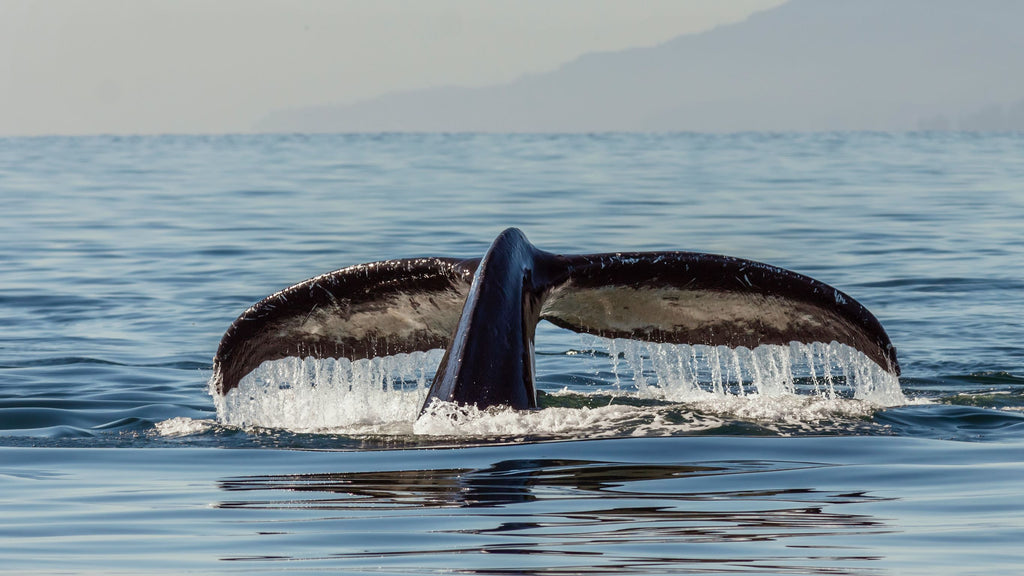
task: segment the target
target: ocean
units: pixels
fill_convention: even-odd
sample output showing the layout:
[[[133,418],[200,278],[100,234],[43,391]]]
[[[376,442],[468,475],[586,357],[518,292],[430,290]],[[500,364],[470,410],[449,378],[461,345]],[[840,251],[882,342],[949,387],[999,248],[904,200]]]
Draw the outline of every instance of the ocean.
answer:
[[[412,134],[32,137],[0,140],[0,573],[21,574],[844,574],[1010,574],[1024,567],[1024,149],[1024,135],[959,133],[683,134],[554,135]],[[264,296],[318,274],[363,262],[419,256],[480,257],[499,232],[518,226],[539,249],[564,254],[665,250],[712,252],[765,262],[812,276],[851,295],[875,313],[897,348],[903,371],[897,383],[848,350],[830,344],[742,349],[652,345],[582,336],[542,323],[537,334],[537,374],[542,410],[490,410],[416,419],[440,351],[361,362],[284,360],[259,368],[244,393],[219,402],[208,392],[212,358],[222,334],[240,313]],[[761,368],[775,359],[793,368],[766,377]]]

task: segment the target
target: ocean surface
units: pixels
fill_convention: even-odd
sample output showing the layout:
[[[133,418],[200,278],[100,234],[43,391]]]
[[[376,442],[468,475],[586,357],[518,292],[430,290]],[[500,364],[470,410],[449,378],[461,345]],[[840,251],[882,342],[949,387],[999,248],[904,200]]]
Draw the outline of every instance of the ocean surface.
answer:
[[[0,574],[713,574],[1020,574],[1024,560],[1024,134],[828,133],[705,135],[297,135],[8,138],[0,148]],[[212,357],[223,332],[252,302],[303,279],[352,264],[412,256],[480,257],[501,229],[516,225],[540,248],[557,254],[676,249],[718,253],[776,264],[829,283],[859,300],[878,317],[898,349],[903,372],[897,383],[857,354],[832,344],[735,350],[600,340],[542,324],[536,337],[542,410],[494,410],[416,417],[440,351],[361,362],[284,360],[264,365],[245,382],[245,392],[217,402],[208,391]]]

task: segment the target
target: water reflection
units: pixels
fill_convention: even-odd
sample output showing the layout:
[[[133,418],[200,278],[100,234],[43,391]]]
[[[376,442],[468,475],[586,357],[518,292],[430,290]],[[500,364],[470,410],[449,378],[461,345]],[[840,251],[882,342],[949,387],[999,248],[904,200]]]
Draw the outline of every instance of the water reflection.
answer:
[[[233,496],[247,496],[220,502],[218,508],[250,512],[275,526],[261,531],[260,554],[231,556],[232,560],[264,561],[276,537],[288,554],[275,559],[306,560],[359,571],[372,558],[375,571],[446,571],[455,566],[467,573],[663,573],[759,571],[768,573],[871,574],[874,557],[855,546],[855,537],[876,537],[892,530],[881,518],[840,508],[881,500],[865,492],[829,492],[771,479],[799,470],[790,480],[829,466],[802,462],[734,461],[650,465],[555,459],[504,460],[483,468],[349,472],[239,477],[222,480],[219,487]],[[304,554],[296,554],[296,537],[307,544]],[[478,567],[468,555],[479,555]],[[371,539],[367,534],[391,534]]]
[[[454,468],[450,469],[260,476],[225,480],[220,483],[221,488],[230,491],[275,491],[328,493],[335,496],[299,501],[301,506],[343,509],[347,507],[372,505],[377,508],[451,506],[467,507],[492,506],[531,501],[551,496],[546,493],[554,489],[569,488],[584,492],[595,492],[618,489],[632,481],[664,479],[689,475],[724,473],[727,469],[714,466],[668,466],[664,465],[640,466],[567,460],[536,459],[503,461],[481,470]],[[278,507],[296,505],[295,501],[223,502],[222,507]]]

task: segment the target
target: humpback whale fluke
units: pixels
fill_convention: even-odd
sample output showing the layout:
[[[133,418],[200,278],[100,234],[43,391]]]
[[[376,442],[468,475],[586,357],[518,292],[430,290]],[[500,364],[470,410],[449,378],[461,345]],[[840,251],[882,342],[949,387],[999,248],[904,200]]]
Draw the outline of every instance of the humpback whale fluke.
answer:
[[[423,408],[437,399],[485,407],[504,404],[518,409],[535,408],[534,337],[536,324],[543,319],[563,328],[609,338],[626,338],[654,342],[755,347],[761,345],[835,341],[857,349],[885,370],[900,375],[896,351],[878,320],[856,300],[831,286],[789,270],[735,257],[689,252],[644,252],[562,256],[538,250],[517,228],[502,231],[481,259],[424,258],[384,261],[348,267],[310,279],[268,296],[241,314],[224,334],[214,359],[212,387],[223,396],[264,361],[293,357],[360,359],[441,348],[446,349]]]

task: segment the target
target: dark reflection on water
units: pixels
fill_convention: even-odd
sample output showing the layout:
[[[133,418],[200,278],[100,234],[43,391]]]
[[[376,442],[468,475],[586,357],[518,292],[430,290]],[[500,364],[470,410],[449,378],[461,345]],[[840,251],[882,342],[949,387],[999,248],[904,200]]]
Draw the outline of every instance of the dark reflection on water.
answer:
[[[233,496],[248,493],[246,499],[225,499],[218,508],[253,511],[264,519],[299,511],[305,514],[303,522],[275,521],[279,529],[265,533],[268,538],[285,538],[304,533],[316,522],[316,533],[332,532],[334,542],[307,556],[234,556],[227,560],[295,560],[351,562],[350,568],[367,567],[359,562],[372,559],[388,567],[382,571],[403,571],[411,567],[434,572],[433,558],[479,554],[484,561],[478,566],[461,556],[459,572],[496,574],[559,573],[665,573],[766,571],[771,573],[864,574],[878,571],[869,565],[880,558],[851,543],[852,536],[874,536],[896,531],[881,518],[840,507],[886,500],[861,491],[835,492],[760,480],[777,473],[801,471],[795,478],[830,465],[803,462],[729,461],[650,465],[563,459],[504,460],[482,469],[465,468],[252,476],[220,480],[219,487]],[[367,540],[364,535],[381,521],[406,526],[412,536]],[[528,555],[536,558],[496,561],[494,555]],[[323,511],[319,520],[309,519],[309,510]],[[295,532],[279,531],[289,525]]]

